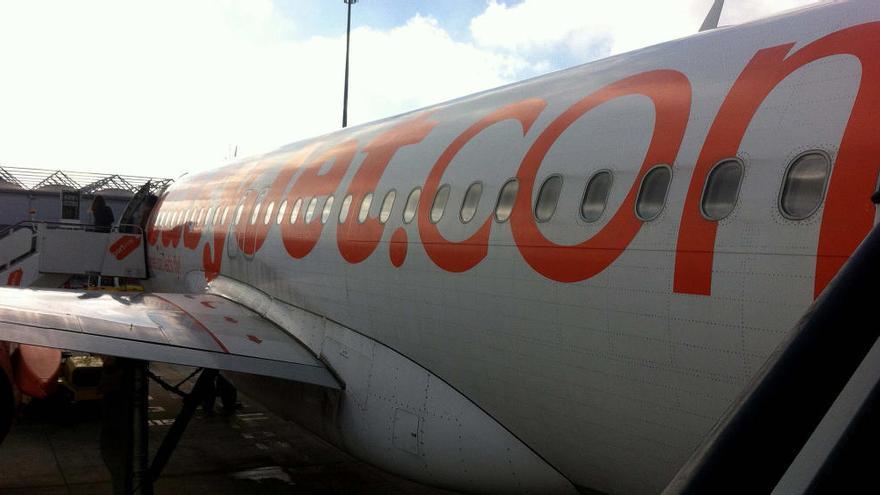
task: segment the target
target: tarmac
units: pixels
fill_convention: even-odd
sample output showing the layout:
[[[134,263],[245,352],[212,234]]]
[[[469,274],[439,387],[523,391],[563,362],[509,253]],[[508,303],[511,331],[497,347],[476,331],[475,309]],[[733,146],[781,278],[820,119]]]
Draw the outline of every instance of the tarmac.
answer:
[[[383,494],[452,495],[452,492],[426,487],[392,475],[354,458],[293,423],[281,419],[239,392],[240,407],[231,413],[223,413],[218,400],[217,413],[208,416],[200,407],[155,486],[155,494],[254,494]],[[0,447],[0,495],[103,495],[112,493],[110,474],[103,462],[99,448],[101,401],[72,404],[49,400],[32,402],[25,407],[8,437]],[[151,459],[183,403],[180,397],[151,382],[150,389],[150,448]],[[154,364],[151,370],[173,384],[183,379],[193,370],[188,367]]]

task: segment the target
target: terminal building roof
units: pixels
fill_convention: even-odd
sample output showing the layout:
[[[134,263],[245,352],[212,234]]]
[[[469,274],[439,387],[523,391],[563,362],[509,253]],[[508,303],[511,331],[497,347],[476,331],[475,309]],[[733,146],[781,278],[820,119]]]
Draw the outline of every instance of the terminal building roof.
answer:
[[[75,190],[87,195],[99,193],[108,194],[129,195],[135,192],[148,182],[152,191],[160,191],[171,183],[173,179],[124,175],[28,168],[1,165],[0,170],[0,190],[15,191],[14,190],[56,192],[62,190]]]

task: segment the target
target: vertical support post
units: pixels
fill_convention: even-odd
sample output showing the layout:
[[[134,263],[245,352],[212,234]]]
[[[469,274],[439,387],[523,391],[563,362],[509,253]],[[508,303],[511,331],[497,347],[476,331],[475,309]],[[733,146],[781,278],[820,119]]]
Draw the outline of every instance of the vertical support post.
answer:
[[[202,371],[192,391],[183,399],[183,406],[160,446],[150,467],[150,477],[154,482],[158,478],[180,440],[188,424],[205,394],[213,392],[213,384],[218,374],[216,370],[206,370]]]
[[[140,495],[153,495],[153,480],[150,475],[149,464],[149,453],[148,406],[149,392],[148,363],[141,361],[134,361],[132,365],[132,385],[131,389],[132,419],[132,480],[133,494]]]
[[[352,4],[358,0],[343,0],[347,5],[347,22],[346,45],[345,72],[344,81],[344,90],[343,109],[342,126],[343,128],[347,127],[347,113],[348,97],[349,75],[349,63],[350,41],[351,15],[351,10]]]

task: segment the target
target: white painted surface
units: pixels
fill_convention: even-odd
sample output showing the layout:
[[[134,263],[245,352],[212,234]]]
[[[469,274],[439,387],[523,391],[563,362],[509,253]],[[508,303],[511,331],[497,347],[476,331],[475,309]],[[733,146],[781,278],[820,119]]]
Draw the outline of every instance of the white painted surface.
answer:
[[[39,231],[39,242],[40,272],[49,273],[81,274],[100,273],[102,268],[110,234],[79,229],[50,229],[42,225]]]
[[[345,384],[340,407],[338,425],[346,446],[353,454],[379,466],[420,482],[483,493],[576,493],[571,484],[548,464],[485,412],[448,384],[403,355],[369,338],[331,321],[284,303],[237,282],[222,278],[211,283],[208,290],[253,308],[311,347]]]
[[[32,239],[34,235],[33,231],[27,228],[24,228],[14,231],[4,237],[0,237],[0,266],[3,266],[25,255],[30,252],[32,245]]]

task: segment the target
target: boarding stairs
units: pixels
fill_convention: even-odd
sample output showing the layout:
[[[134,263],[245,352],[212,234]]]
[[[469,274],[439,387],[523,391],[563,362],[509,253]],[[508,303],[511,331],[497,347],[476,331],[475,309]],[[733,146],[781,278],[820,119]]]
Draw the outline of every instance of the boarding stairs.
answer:
[[[0,232],[0,285],[27,287],[58,287],[74,276],[122,277],[143,280],[147,275],[144,247],[144,237],[141,228],[136,225],[119,225],[103,229],[94,226],[70,223],[35,221],[23,221]]]

